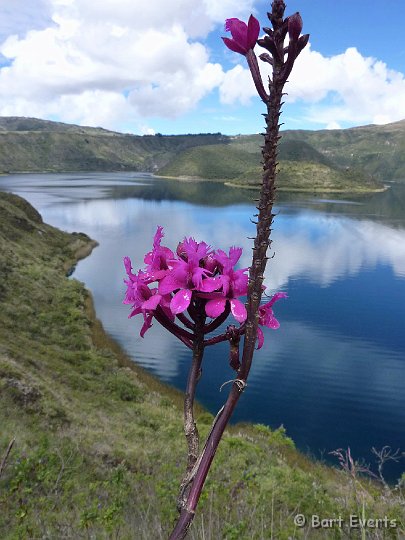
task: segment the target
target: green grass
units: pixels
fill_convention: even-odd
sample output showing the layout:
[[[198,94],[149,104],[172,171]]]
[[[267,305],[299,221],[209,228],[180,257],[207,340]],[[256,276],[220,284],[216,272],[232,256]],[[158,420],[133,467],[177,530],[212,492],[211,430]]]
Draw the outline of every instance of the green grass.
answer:
[[[95,317],[90,295],[80,282],[64,277],[68,268],[93,245],[86,235],[63,233],[43,223],[38,213],[21,198],[0,192],[0,463],[10,441],[15,441],[0,479],[0,538],[5,540],[46,538],[149,539],[166,538],[176,515],[176,496],[185,463],[185,445],[182,433],[181,393],[162,384],[129,361],[119,346],[106,335]],[[231,427],[226,431],[203,494],[197,516],[189,535],[191,539],[216,539],[360,538],[360,533],[318,530],[296,529],[292,517],[298,513],[348,517],[352,513],[397,519],[398,529],[370,531],[369,538],[400,538],[404,531],[404,495],[400,487],[386,491],[373,482],[356,480],[341,472],[312,461],[295,450],[293,443],[282,430],[272,431],[265,426],[244,425]],[[208,434],[213,417],[198,406],[197,415],[201,434]]]
[[[113,132],[102,129],[77,126],[28,118],[0,117],[0,172],[83,171],[145,171],[167,176],[223,180],[249,188],[261,179],[260,150],[263,140],[262,135],[242,135],[229,137],[218,133],[214,134],[138,136]],[[279,150],[279,156],[282,173],[278,182],[281,189],[299,191],[374,191],[390,180],[403,181],[405,177],[405,120],[382,126],[369,126],[339,130],[283,130]]]
[[[182,176],[216,180],[231,179],[239,177],[247,168],[258,164],[258,155],[235,148],[230,145],[219,144],[215,145],[198,146],[194,148],[188,149],[177,155],[171,163],[159,170],[159,174],[170,176]]]
[[[257,136],[242,136],[231,140],[228,144],[223,144],[200,146],[188,149],[178,154],[164,167],[159,170],[159,174],[175,177],[184,177],[193,179],[225,180],[233,186],[242,187],[259,187],[262,174],[260,147],[261,142]],[[348,167],[342,168],[336,165],[327,157],[310,145],[303,141],[286,140],[280,144],[279,158],[280,162],[278,180],[278,190],[283,191],[342,192],[368,192],[383,189],[383,185],[359,168]]]

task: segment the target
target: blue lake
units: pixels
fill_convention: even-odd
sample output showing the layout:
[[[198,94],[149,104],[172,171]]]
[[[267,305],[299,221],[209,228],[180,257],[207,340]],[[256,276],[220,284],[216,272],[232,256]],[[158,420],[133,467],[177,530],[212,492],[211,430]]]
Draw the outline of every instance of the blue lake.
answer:
[[[268,292],[285,291],[290,298],[276,303],[275,313],[282,326],[277,331],[265,330],[265,346],[256,354],[247,388],[232,419],[267,424],[274,428],[283,425],[298,447],[318,458],[330,460],[329,451],[350,447],[353,456],[375,466],[372,447],[379,449],[386,445],[405,451],[405,184],[394,184],[384,193],[355,197],[347,195],[339,197],[303,194],[280,195],[272,234],[274,258],[269,261],[265,284]],[[126,254],[131,257],[135,268],[142,267],[144,254],[149,251],[157,225],[163,225],[165,232],[164,244],[174,249],[184,236],[193,236],[223,250],[234,244],[244,248],[241,267],[250,266],[251,238],[255,231],[250,219],[254,211],[251,192],[227,187],[216,183],[192,183],[163,180],[146,174],[124,173],[84,173],[80,174],[29,174],[0,177],[0,189],[16,193],[26,198],[41,212],[45,221],[67,231],[83,231],[101,243],[91,256],[78,264],[74,277],[84,282],[93,293],[97,314],[106,329],[126,350],[135,361],[164,381],[183,390],[190,361],[190,351],[155,323],[144,339],[138,337],[141,321],[128,319],[129,307],[122,305],[124,269],[121,261]],[[220,392],[221,385],[232,377],[226,345],[206,349],[203,376],[199,384],[197,397],[214,415],[226,398],[227,386]],[[400,463],[386,465],[386,477],[394,481],[405,469],[403,458]]]

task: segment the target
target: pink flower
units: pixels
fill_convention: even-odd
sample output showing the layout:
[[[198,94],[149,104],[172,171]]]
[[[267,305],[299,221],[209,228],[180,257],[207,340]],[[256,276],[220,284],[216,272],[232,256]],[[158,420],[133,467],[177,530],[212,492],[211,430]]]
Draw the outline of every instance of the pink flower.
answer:
[[[179,289],[174,295],[170,303],[170,309],[174,315],[184,312],[189,307],[192,297],[193,290],[214,290],[208,285],[204,286],[205,278],[212,273],[199,265],[201,261],[209,254],[210,247],[204,242],[198,243],[192,238],[188,238],[178,245],[177,253],[180,258],[177,260],[173,258],[170,262],[171,269],[169,273],[163,277],[159,284],[159,293],[163,295],[167,295]]]
[[[158,227],[154,237],[153,250],[145,255],[144,261],[147,266],[146,271],[152,281],[154,281],[163,278],[168,272],[168,260],[173,259],[174,255],[172,251],[168,248],[160,245],[162,239],[164,235],[163,232],[163,227],[159,226]]]
[[[249,50],[254,48],[260,32],[260,25],[258,20],[252,15],[251,15],[247,24],[236,18],[227,19],[225,25],[225,31],[231,31],[232,39],[224,37],[222,38],[226,46],[233,51],[245,55],[247,54]]]
[[[138,275],[133,275],[130,259],[127,257],[123,260],[130,280],[125,281],[127,289],[123,304],[132,304],[133,308],[128,318],[130,318],[138,314],[142,313],[144,318],[144,324],[140,333],[143,338],[145,333],[152,325],[153,311],[157,308],[163,296],[159,294],[157,288],[151,290],[147,285],[147,275],[139,270]]]
[[[281,326],[278,321],[275,317],[272,308],[273,304],[277,301],[282,298],[287,298],[287,294],[283,292],[278,292],[272,297],[270,301],[264,304],[259,307],[259,324],[267,327],[273,329],[277,329]],[[263,331],[259,327],[257,331],[258,345],[258,349],[260,349],[264,342],[264,338]]]
[[[188,328],[193,328],[193,323],[183,314],[197,298],[205,299],[202,305],[206,315],[214,320],[223,315],[228,314],[228,308],[238,323],[243,323],[247,317],[246,307],[240,298],[246,296],[248,288],[247,268],[235,269],[242,254],[242,248],[233,246],[229,250],[228,254],[220,249],[215,251],[205,242],[198,242],[193,238],[185,238],[178,246],[175,253],[161,244],[163,236],[163,227],[158,227],[154,237],[152,250],[145,257],[146,268],[134,275],[130,257],[124,257],[124,264],[128,278],[124,281],[127,287],[123,304],[131,304],[132,308],[129,318],[142,313],[144,321],[141,331],[141,337],[152,325],[153,316],[157,318],[160,323],[174,333],[185,338],[185,330],[173,324],[177,315],[180,321]],[[278,328],[279,324],[272,311],[272,305],[280,298],[286,297],[286,293],[276,293],[271,300],[259,308],[259,324],[274,329]],[[263,346],[263,331],[258,328],[258,349]],[[190,309],[191,320],[195,320]],[[211,323],[215,327],[215,320]]]
[[[241,323],[246,320],[247,314],[245,306],[237,297],[246,295],[247,291],[248,277],[245,273],[247,269],[234,270],[234,267],[238,261],[242,253],[242,248],[231,247],[229,251],[229,256],[221,250],[216,251],[216,259],[220,269],[220,275],[212,280],[217,282],[217,289],[222,288],[222,292],[213,292],[209,295],[199,295],[208,298],[205,308],[206,313],[209,317],[216,318],[224,312],[227,302],[229,301],[231,311],[236,320]]]

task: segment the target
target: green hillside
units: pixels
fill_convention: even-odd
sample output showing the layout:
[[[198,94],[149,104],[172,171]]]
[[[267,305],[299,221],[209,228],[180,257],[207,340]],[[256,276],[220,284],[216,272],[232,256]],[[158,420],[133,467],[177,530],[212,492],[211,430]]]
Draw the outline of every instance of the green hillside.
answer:
[[[83,127],[31,118],[3,117],[0,121],[0,172],[116,171],[125,170],[151,172],[166,176],[219,180],[249,187],[254,186],[260,178],[260,147],[262,143],[262,135],[227,136],[219,134],[137,136],[113,132],[100,128]],[[282,132],[279,155],[280,165],[279,186],[285,190],[371,191],[382,188],[384,183],[395,180],[400,181],[405,179],[405,120],[382,126],[368,126],[339,130],[287,130]]]
[[[281,140],[279,151],[279,158],[280,162],[278,180],[278,190],[283,191],[363,192],[383,189],[383,185],[361,169],[347,166],[339,167],[333,161],[306,142],[286,139],[286,141]],[[224,180],[234,186],[243,187],[258,187],[261,177],[261,169],[260,140],[257,136],[234,138],[226,144],[211,145],[195,147],[179,153],[168,164],[159,170],[159,174],[176,177],[201,178],[215,180]]]
[[[301,130],[287,131],[283,133],[284,141],[304,141],[315,148],[338,166],[358,168],[370,174],[383,181],[398,180],[405,181],[405,120],[380,126],[373,125],[340,130],[305,131]]]
[[[26,172],[91,171],[117,171],[124,170],[154,172],[161,166],[167,163],[176,153],[193,146],[223,142],[224,137],[219,134],[212,134],[173,136],[138,136],[114,132],[98,128],[90,128],[29,118],[9,117],[0,118],[0,172]]]
[[[220,144],[218,145],[212,145],[200,146],[183,151],[177,155],[165,166],[159,169],[159,174],[169,176],[199,178],[216,180],[233,179],[242,175],[248,168],[252,168],[258,164],[260,159],[259,154],[247,152],[234,147],[230,144]]]

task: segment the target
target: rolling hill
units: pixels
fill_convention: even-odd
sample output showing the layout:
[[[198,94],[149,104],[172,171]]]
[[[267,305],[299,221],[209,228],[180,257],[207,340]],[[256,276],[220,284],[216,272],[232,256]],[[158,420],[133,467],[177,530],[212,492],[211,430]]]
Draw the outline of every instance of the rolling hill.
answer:
[[[219,133],[211,134],[166,135],[142,136],[119,133],[99,128],[84,127],[30,118],[4,117],[0,119],[0,172],[119,171],[142,171],[179,178],[218,180],[246,187],[255,187],[261,175],[260,156],[261,135],[226,136]],[[280,165],[279,188],[284,190],[349,191],[367,191],[381,189],[385,182],[405,179],[405,120],[382,126],[373,125],[341,130],[283,130],[279,151]]]

